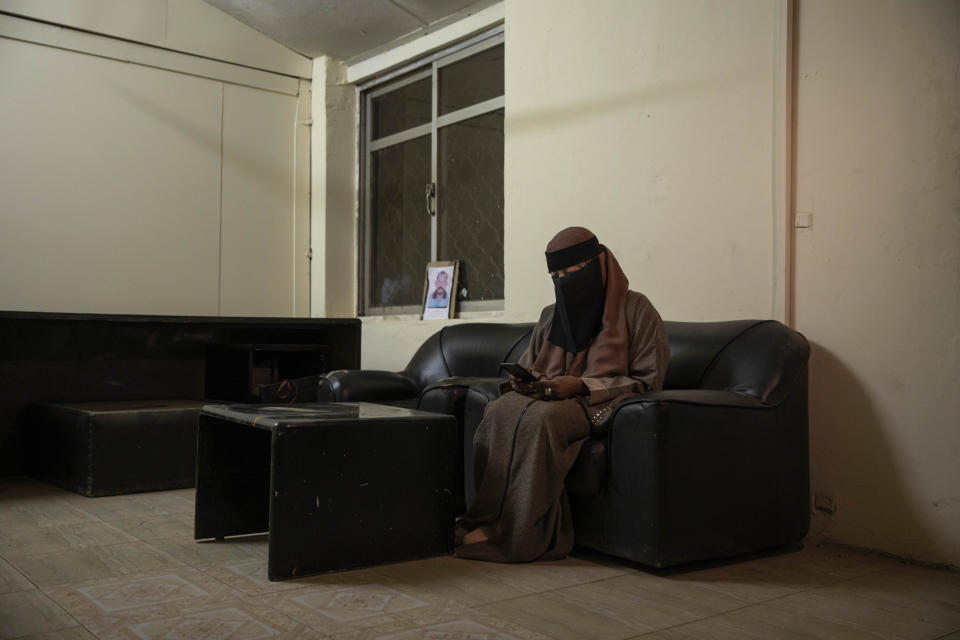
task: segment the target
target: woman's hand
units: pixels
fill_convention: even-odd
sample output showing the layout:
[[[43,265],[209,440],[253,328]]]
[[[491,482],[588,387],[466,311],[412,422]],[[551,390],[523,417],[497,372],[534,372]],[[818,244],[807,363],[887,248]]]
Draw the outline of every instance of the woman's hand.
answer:
[[[547,400],[560,400],[569,398],[581,393],[586,393],[586,388],[580,377],[574,376],[560,376],[550,379],[542,379],[532,384],[539,392],[542,399]]]
[[[499,389],[500,395],[512,391],[531,397],[539,397],[540,393],[538,388],[535,388],[536,382],[522,382],[515,379],[511,379],[500,384]]]

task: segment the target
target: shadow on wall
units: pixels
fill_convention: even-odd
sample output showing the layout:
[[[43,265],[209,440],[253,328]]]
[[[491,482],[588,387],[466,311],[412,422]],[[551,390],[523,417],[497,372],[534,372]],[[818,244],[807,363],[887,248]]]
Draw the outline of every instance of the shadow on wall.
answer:
[[[839,543],[881,551],[912,558],[933,542],[935,535],[927,527],[915,507],[916,497],[908,493],[908,471],[889,438],[891,428],[878,411],[867,390],[854,372],[836,355],[822,345],[811,342],[810,381],[810,443],[812,494],[815,505],[809,537],[828,539]],[[836,510],[833,514],[822,507],[828,496],[835,500]]]
[[[658,105],[697,98],[703,100],[705,96],[732,94],[755,81],[755,77],[746,71],[734,72],[725,72],[689,78],[684,82],[669,82],[651,83],[638,90],[626,91],[574,102],[564,102],[560,97],[560,103],[531,109],[510,109],[504,124],[512,134],[524,129],[547,130],[567,126],[583,120],[591,120],[614,113],[627,112],[631,117],[638,118],[640,112],[646,113],[647,119],[652,116],[643,109],[653,108]]]
[[[221,110],[221,130],[219,135],[213,136],[177,112],[158,103],[149,96],[145,96],[126,86],[111,82],[110,86],[118,98],[135,107],[139,112],[149,115],[169,128],[182,133],[192,139],[201,141],[204,146],[214,150],[221,156],[221,164],[228,159],[243,171],[243,176],[247,179],[255,179],[262,185],[276,191],[290,190],[291,177],[270,163],[264,162],[261,156],[244,152],[236,145],[223,144],[223,114]],[[221,92],[221,109],[223,109],[224,94]],[[295,123],[291,121],[291,131]]]

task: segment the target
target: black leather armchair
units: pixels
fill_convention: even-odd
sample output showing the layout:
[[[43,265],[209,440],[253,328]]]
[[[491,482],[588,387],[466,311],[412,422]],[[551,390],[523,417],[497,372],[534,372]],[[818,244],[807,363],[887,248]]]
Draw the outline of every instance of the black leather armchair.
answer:
[[[619,407],[609,421],[607,431],[587,440],[566,482],[573,512],[577,544],[660,568],[700,559],[726,556],[799,542],[809,527],[807,371],[809,348],[805,337],[776,321],[744,320],[706,323],[665,322],[672,352],[663,391],[638,394]],[[472,439],[486,404],[495,398],[502,376],[498,363],[516,360],[526,347],[533,325],[476,324],[447,326],[424,343],[403,372],[334,372],[321,381],[320,399],[403,402],[423,409],[456,414],[462,426],[462,506],[471,504],[475,494]]]

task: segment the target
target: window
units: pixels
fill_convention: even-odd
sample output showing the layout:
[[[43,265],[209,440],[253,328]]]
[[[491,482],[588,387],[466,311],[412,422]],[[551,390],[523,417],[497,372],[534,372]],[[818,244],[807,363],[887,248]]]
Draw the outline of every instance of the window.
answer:
[[[494,34],[488,34],[436,55],[402,75],[365,89],[362,99],[362,208],[360,308],[366,314],[419,313],[422,302],[425,264],[436,260],[460,260],[459,307],[467,311],[503,307],[503,182],[504,52],[502,27]]]

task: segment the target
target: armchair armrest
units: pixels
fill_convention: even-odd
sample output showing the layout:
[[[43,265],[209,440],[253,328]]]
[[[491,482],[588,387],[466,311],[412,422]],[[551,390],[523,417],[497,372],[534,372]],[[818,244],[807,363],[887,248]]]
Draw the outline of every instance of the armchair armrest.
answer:
[[[776,404],[766,404],[751,396],[727,391],[693,390],[655,392],[636,395],[619,408],[609,427],[608,451],[609,459],[606,498],[616,505],[604,510],[603,530],[616,548],[622,548],[627,557],[656,566],[668,566],[700,557],[718,557],[800,540],[809,527],[809,485],[806,393],[798,393]]]
[[[506,380],[502,378],[472,377],[454,377],[436,381],[426,387],[423,392],[425,394],[429,391],[434,389],[451,388],[462,388],[471,392],[477,392],[482,394],[486,398],[488,402],[499,397],[498,386]]]
[[[486,405],[499,397],[499,386],[504,382],[504,378],[472,378],[471,384],[466,392],[463,415],[463,457],[465,506],[470,507],[476,495],[476,481],[474,469],[474,458],[473,439],[482,417]]]
[[[449,414],[457,417],[459,429],[457,438],[458,458],[456,465],[456,498],[458,514],[466,511],[466,495],[472,503],[473,493],[473,435],[480,418],[471,416],[468,399],[476,395],[476,390],[493,386],[492,395],[476,402],[475,409],[481,413],[487,402],[497,397],[497,385],[504,380],[500,378],[460,377],[452,377],[437,381],[425,387],[419,397],[417,408],[421,410]],[[465,480],[469,490],[465,495]]]
[[[320,378],[318,392],[318,401],[371,401],[391,401],[416,398],[420,391],[418,385],[411,379],[401,373],[376,370],[342,370],[328,373]]]
[[[466,392],[463,416],[463,431],[465,455],[465,460],[469,460],[469,466],[472,470],[473,448],[472,444],[474,435],[482,418],[486,405],[499,397],[499,386],[504,382],[504,378],[473,378],[469,387]],[[472,478],[472,472],[468,477]],[[472,495],[468,496],[472,499]]]
[[[452,377],[436,381],[424,387],[419,396],[418,409],[442,413],[449,413],[459,417],[464,415],[464,400],[468,393],[472,392],[476,389],[484,389],[493,384],[492,391],[488,401],[494,399],[498,396],[496,384],[504,381],[500,378],[464,377]]]
[[[621,406],[628,406],[634,404],[666,403],[705,406],[739,408],[753,408],[760,409],[767,406],[757,398],[753,396],[724,390],[711,390],[692,389],[688,390],[669,390],[649,392],[634,395]]]
[[[598,427],[594,427],[591,435],[595,437],[603,437],[607,435],[610,425],[616,421],[616,415],[626,407],[633,405],[639,405],[643,406],[654,403],[670,403],[682,405],[691,405],[723,407],[763,408],[764,404],[756,398],[743,394],[720,390],[668,390],[641,393],[633,395],[617,407],[612,418]]]

